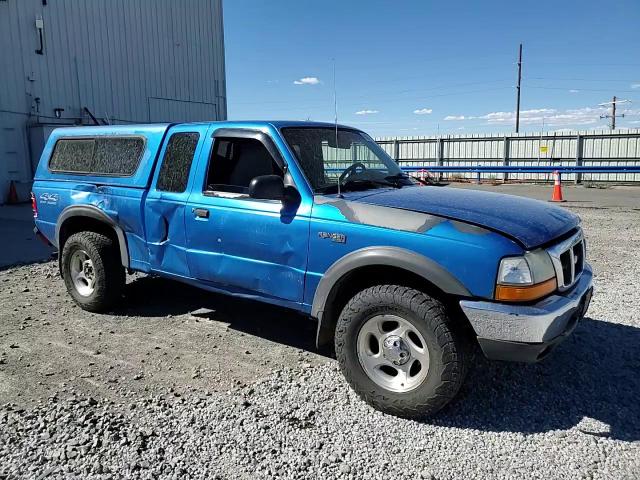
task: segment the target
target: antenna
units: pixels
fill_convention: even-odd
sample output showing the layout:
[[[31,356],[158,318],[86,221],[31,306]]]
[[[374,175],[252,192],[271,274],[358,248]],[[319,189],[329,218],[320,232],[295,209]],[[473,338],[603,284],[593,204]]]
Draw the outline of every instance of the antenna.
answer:
[[[338,163],[338,145],[339,147],[338,138],[338,119],[337,100],[336,77],[336,62],[334,57],[333,60],[333,78],[334,100],[334,117],[335,131],[336,153],[336,163]],[[342,198],[340,181],[340,177],[339,175],[337,184],[338,188],[338,197]]]

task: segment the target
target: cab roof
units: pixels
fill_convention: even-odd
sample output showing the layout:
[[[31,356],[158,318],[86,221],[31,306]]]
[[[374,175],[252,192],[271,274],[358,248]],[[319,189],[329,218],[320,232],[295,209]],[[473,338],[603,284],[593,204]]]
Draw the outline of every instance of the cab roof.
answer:
[[[335,124],[328,122],[295,121],[283,120],[271,121],[265,120],[246,120],[241,121],[222,121],[200,122],[172,123],[159,123],[116,125],[82,126],[77,126],[61,127],[55,130],[58,137],[90,135],[96,135],[125,134],[162,133],[172,126],[201,125],[215,125],[220,127],[237,128],[257,128],[272,127],[279,129],[288,127],[335,128]],[[344,125],[338,124],[338,128],[354,128]]]

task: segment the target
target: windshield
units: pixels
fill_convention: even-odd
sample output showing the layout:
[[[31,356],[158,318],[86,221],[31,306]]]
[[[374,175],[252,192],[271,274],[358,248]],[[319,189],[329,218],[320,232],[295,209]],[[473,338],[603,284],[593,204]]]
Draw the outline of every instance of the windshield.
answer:
[[[334,193],[338,191],[338,183],[342,191],[381,188],[397,188],[414,183],[372,138],[362,132],[346,129],[337,129],[330,127],[291,127],[282,129],[282,134],[297,158],[314,191],[320,193]]]

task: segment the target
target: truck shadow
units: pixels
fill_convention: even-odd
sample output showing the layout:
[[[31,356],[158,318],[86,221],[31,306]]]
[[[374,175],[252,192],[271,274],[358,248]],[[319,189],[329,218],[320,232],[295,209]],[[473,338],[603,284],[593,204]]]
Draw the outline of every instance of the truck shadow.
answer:
[[[146,317],[163,317],[190,314],[203,321],[214,321],[228,324],[231,329],[293,347],[319,353],[315,348],[316,324],[307,317],[292,310],[256,301],[203,291],[195,287],[165,279],[145,276],[140,276],[125,287],[125,300],[113,314]]]
[[[531,433],[568,429],[577,426],[583,434],[629,441],[640,441],[640,328],[593,319],[587,317],[579,324],[574,333],[542,362],[532,365],[491,362],[478,355],[459,399],[433,420],[433,424],[492,431]],[[587,422],[583,429],[580,424],[585,416],[607,425],[593,426],[594,422]]]
[[[640,328],[585,317],[570,337],[542,362],[530,365],[488,361],[478,352],[464,386],[456,401],[433,418],[426,420],[429,424],[452,427],[477,429],[481,431],[535,433],[569,429],[576,426],[585,434],[628,441],[640,441]],[[162,317],[187,314],[201,308],[211,309],[195,315],[201,318],[228,323],[231,329],[315,353],[315,323],[290,310],[252,301],[204,292],[196,288],[159,278],[141,277],[128,284],[125,294],[127,298],[120,310],[113,313],[121,315]],[[585,416],[607,425],[594,426],[585,421],[585,428],[580,425]]]

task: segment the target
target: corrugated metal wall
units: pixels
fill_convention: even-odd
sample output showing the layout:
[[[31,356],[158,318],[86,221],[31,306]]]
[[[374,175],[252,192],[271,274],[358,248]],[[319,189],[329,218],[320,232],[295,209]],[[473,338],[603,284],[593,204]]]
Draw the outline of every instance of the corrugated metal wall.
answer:
[[[631,130],[601,131],[574,131],[551,134],[532,133],[528,134],[458,136],[424,137],[382,137],[375,140],[390,154],[404,166],[424,166],[427,171],[429,166],[499,166],[508,164],[514,166],[545,166],[576,165],[593,166],[640,165],[640,128]],[[640,174],[615,174],[582,174],[582,181],[601,181],[640,182]],[[509,180],[551,180],[550,174],[508,174]],[[503,175],[489,174],[482,174],[484,179],[503,178]],[[477,174],[463,174],[457,173],[453,175],[469,178],[475,178]],[[567,175],[567,180],[575,180],[575,175]]]
[[[227,116],[222,10],[221,0],[48,0],[0,0],[0,190],[0,204],[5,200],[8,180],[29,181],[31,174],[28,133],[30,125],[54,123],[92,123],[82,108],[87,107],[95,116],[113,123],[170,121],[222,120]],[[42,54],[35,53],[40,47],[38,23],[42,26]],[[57,119],[55,108],[64,109]]]

